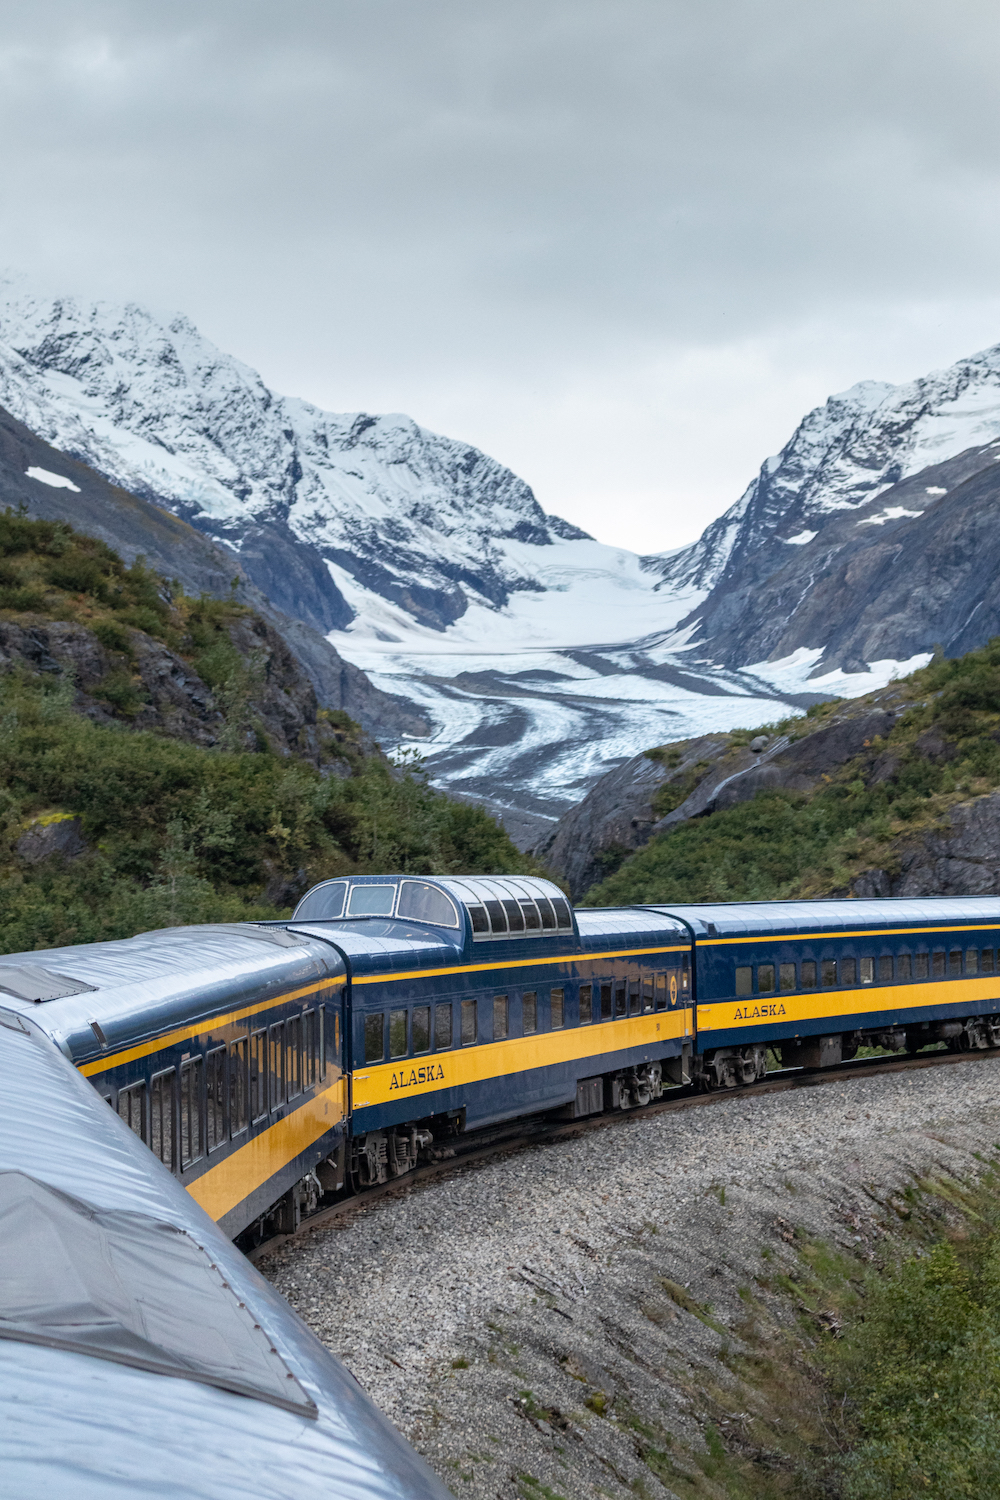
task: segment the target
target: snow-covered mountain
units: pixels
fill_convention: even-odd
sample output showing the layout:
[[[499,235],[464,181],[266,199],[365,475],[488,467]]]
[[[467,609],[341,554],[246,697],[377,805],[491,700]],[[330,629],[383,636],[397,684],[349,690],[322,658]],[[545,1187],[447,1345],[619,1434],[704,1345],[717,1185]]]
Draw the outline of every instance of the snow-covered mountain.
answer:
[[[890,627],[877,601],[892,592],[884,578],[865,618],[844,570],[874,578],[888,551],[915,566],[958,505],[966,519],[987,514],[1000,430],[1000,348],[904,387],[863,383],[808,415],[778,458],[769,459],[740,501],[692,546],[670,556],[644,558],[597,542],[540,507],[527,484],[478,449],[429,432],[404,416],[336,415],[270,391],[254,371],[212,346],[183,316],[156,317],[145,308],[39,298],[9,284],[0,297],[0,403],[51,445],[84,461],[113,482],[173,511],[237,555],[245,572],[281,609],[325,630],[340,652],[386,690],[416,703],[434,728],[423,747],[438,782],[505,808],[514,833],[558,814],[611,765],[647,745],[718,728],[766,723],[831,692],[860,693],[919,663],[940,639],[940,576],[898,605]],[[957,619],[985,580],[964,576],[944,585]]]

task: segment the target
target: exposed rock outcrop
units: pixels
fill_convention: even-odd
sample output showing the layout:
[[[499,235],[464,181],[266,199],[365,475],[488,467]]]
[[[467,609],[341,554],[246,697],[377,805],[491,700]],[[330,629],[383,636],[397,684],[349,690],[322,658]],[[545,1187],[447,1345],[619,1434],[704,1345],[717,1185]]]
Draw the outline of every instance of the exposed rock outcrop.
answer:
[[[860,897],[916,897],[928,895],[970,896],[1000,894],[1000,793],[993,793],[953,807],[940,828],[899,844],[892,870],[878,868],[865,871],[852,882],[851,894]]]

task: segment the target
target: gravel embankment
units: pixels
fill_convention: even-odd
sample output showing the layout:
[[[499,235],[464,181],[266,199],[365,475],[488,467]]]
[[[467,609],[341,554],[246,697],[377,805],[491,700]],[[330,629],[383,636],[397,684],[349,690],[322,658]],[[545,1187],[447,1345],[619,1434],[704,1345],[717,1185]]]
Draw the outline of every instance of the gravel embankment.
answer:
[[[1000,1135],[1000,1066],[991,1058],[914,1072],[848,1080],[776,1096],[741,1093],[709,1107],[645,1118],[638,1114],[569,1142],[515,1154],[372,1207],[283,1249],[260,1267],[462,1500],[665,1496],[672,1493],[642,1458],[642,1422],[667,1431],[680,1449],[704,1450],[706,1381],[733,1382],[718,1354],[740,1344],[733,1331],[746,1316],[748,1291],[766,1301],[768,1275],[796,1268],[793,1225],[867,1260],[900,1223],[891,1204],[916,1177],[970,1176]],[[711,1327],[678,1304],[678,1287],[711,1310]]]

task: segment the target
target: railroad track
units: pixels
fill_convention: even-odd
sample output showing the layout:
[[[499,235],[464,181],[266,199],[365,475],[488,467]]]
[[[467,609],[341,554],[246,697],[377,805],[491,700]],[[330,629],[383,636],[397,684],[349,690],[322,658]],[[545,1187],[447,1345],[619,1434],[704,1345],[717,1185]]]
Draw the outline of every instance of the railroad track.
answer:
[[[595,1130],[638,1123],[653,1115],[715,1105],[734,1098],[779,1093],[852,1081],[876,1075],[914,1071],[940,1066],[961,1065],[1000,1059],[1000,1048],[956,1053],[942,1052],[912,1057],[891,1056],[860,1059],[840,1063],[816,1072],[801,1069],[775,1070],[762,1081],[745,1087],[696,1093],[689,1086],[672,1090],[666,1097],[642,1107],[626,1111],[609,1112],[568,1122],[541,1119],[520,1121],[515,1129],[478,1131],[462,1138],[448,1157],[421,1166],[401,1177],[343,1198],[303,1219],[296,1232],[273,1235],[246,1254],[255,1265],[266,1260],[289,1242],[301,1239],[333,1222],[351,1216],[388,1197],[404,1196],[421,1186],[516,1151],[580,1137]]]

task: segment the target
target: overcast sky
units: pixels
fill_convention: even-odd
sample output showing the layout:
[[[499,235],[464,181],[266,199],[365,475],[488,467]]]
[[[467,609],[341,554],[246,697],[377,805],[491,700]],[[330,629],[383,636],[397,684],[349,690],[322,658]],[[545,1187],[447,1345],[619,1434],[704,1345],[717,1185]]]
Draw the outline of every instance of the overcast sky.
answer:
[[[994,0],[513,0],[66,0],[6,0],[0,32],[0,265],[26,270],[51,288],[184,310],[219,345],[257,367],[272,386],[337,410],[405,411],[427,426],[476,443],[528,479],[542,504],[608,540],[646,552],[683,544],[732,501],[809,408],[861,378],[904,380],[1000,340],[1000,89],[1000,9]]]

